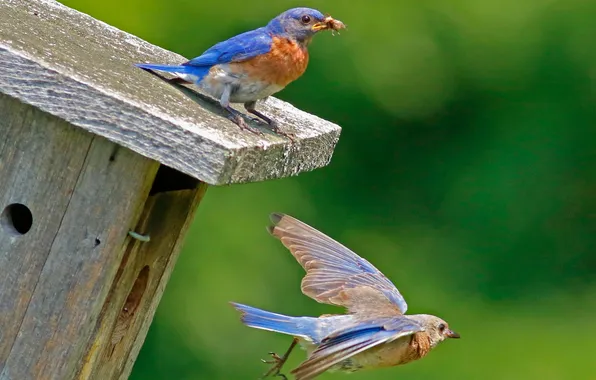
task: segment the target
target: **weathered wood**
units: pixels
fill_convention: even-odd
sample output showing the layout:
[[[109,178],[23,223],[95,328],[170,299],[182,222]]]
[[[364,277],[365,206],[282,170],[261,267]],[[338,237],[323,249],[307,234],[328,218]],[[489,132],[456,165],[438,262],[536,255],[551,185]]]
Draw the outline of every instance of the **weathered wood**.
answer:
[[[150,196],[142,216],[137,226],[138,230],[150,233],[151,241],[146,244],[137,242],[129,246],[125,254],[126,258],[123,262],[102,313],[102,317],[80,375],[79,379],[127,379],[146,335],[151,321],[177,258],[184,234],[207,187],[204,183],[195,189],[164,192]],[[173,235],[170,231],[180,231]]]
[[[52,213],[62,212],[54,223],[43,219],[42,210],[33,210],[34,221],[39,217],[39,223],[34,222],[30,233],[6,239],[6,230],[0,240],[0,244],[7,249],[9,258],[3,262],[2,273],[32,273],[23,285],[28,288],[17,301],[26,307],[26,312],[19,318],[15,315],[0,327],[4,331],[11,325],[17,326],[6,339],[10,351],[5,359],[0,379],[68,379],[78,372],[96,323],[123,257],[125,242],[131,240],[127,234],[140,215],[159,164],[127,149],[123,149],[106,140],[70,126],[60,127],[33,122],[30,135],[20,137],[26,142],[30,136],[34,140],[56,141],[68,133],[87,134],[86,144],[82,144],[81,154],[74,156],[64,150],[53,149],[44,158],[27,150],[28,154],[20,163],[5,154],[8,150],[4,147],[0,160],[9,171],[42,163],[41,157],[48,162],[43,169],[44,173],[53,173],[49,165],[54,165],[63,170],[71,170],[74,178],[49,206]],[[41,194],[56,192],[55,188],[46,188],[42,177],[28,176],[22,180],[22,189],[42,187]],[[30,249],[38,244],[36,230],[53,227],[53,235],[44,249]],[[12,194],[12,200],[30,206],[29,193]],[[0,294],[15,292],[16,284],[4,282]],[[55,204],[65,205],[60,211],[53,208]],[[78,166],[68,165],[71,161],[77,161]]]
[[[185,58],[152,45],[138,38],[50,0],[1,0],[0,8],[0,91],[134,151],[211,184],[227,184],[285,177],[324,166],[329,162],[340,133],[338,126],[301,111],[287,103],[271,98],[258,107],[280,122],[282,130],[297,134],[295,143],[269,132],[262,136],[240,131],[238,127],[221,116],[221,112],[206,102],[200,105],[170,86],[132,65],[137,62],[181,63]]]
[[[0,171],[0,311],[0,380],[31,379],[126,379],[137,356],[181,247],[183,239],[207,185],[167,167],[146,158],[9,97],[0,94]],[[14,219],[1,208],[19,203],[31,211],[32,223],[28,232],[13,226]],[[149,243],[142,243],[127,236],[130,229],[152,236]]]
[[[20,107],[19,101],[0,95],[0,172],[0,213],[9,205],[18,203],[26,205],[33,215],[32,229],[23,236],[14,230],[7,215],[3,215],[0,230],[0,374],[16,338],[40,274],[49,254],[70,200],[69,194],[73,192],[93,137],[88,133],[70,126],[65,122],[31,107]],[[37,152],[35,157],[30,156],[31,151]]]

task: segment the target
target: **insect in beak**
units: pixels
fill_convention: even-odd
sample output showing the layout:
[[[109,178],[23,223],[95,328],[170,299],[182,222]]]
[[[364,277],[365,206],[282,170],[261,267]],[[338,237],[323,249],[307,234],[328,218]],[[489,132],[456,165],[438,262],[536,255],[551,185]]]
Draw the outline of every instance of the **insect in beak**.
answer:
[[[318,31],[328,29],[333,31],[337,31],[341,29],[345,29],[346,27],[344,23],[338,20],[333,19],[331,16],[327,16],[322,22],[315,23],[312,27],[313,32],[314,31]]]

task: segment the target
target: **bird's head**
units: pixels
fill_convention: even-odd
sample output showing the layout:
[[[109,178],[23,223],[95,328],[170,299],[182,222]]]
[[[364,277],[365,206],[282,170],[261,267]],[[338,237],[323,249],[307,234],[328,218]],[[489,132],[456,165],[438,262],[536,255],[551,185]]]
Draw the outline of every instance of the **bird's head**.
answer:
[[[319,11],[314,9],[301,7],[303,8],[293,8],[284,12],[275,18],[269,23],[268,27],[273,31],[280,34],[285,34],[294,39],[300,42],[308,43],[315,34],[322,30],[328,30],[335,31],[346,28],[341,21],[333,19],[331,16],[325,16]]]
[[[431,341],[431,345],[433,348],[441,342],[449,338],[460,338],[459,334],[450,329],[448,323],[438,317],[432,315],[422,314],[416,315],[409,315],[408,318],[413,319],[422,325],[429,336]]]

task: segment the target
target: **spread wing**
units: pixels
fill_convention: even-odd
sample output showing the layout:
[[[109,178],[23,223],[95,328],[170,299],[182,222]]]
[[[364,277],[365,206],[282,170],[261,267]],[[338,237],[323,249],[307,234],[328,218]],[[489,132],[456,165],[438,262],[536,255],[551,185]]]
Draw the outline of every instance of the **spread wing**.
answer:
[[[218,43],[207,50],[201,55],[183,64],[185,65],[196,66],[201,67],[219,64],[244,61],[270,51],[272,43],[272,37],[266,28],[260,28],[255,30],[249,31],[235,36],[225,41]]]
[[[377,269],[370,263],[339,243],[313,228],[298,220],[287,215],[279,214],[272,214],[271,218],[274,224],[269,230],[272,235],[278,238],[290,251],[296,259],[307,272],[302,281],[302,292],[317,301],[323,303],[346,307],[350,313],[369,312],[374,311],[376,315],[395,315],[404,314],[407,310],[407,304],[397,288]]]
[[[323,340],[321,344],[309,357],[309,358],[292,371],[296,380],[308,380],[314,378],[335,365],[355,355],[379,345],[393,341],[402,337],[411,335],[424,330],[419,324],[400,315],[399,317],[390,319],[384,319],[373,321],[363,322],[343,330],[338,331]]]

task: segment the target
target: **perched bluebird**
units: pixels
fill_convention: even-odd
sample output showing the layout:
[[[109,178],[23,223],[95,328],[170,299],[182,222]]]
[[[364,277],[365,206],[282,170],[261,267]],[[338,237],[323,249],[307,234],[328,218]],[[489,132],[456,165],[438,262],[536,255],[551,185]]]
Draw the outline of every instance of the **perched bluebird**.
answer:
[[[281,134],[276,122],[255,109],[256,102],[278,92],[305,73],[309,59],[307,47],[316,33],[322,30],[335,31],[346,27],[342,22],[313,9],[307,8],[294,8],[284,12],[270,21],[266,26],[243,33],[212,46],[201,55],[180,65],[136,64],[143,69],[163,71],[176,75],[175,82],[193,83],[208,94],[218,99],[221,105],[228,113],[228,117],[240,127],[256,133],[260,131],[247,125],[240,113],[231,107],[229,103],[243,103],[246,110],[267,122],[274,131]]]
[[[325,315],[318,317],[294,317],[273,313],[237,303],[231,303],[242,315],[242,322],[250,327],[291,335],[295,337],[286,354],[281,357],[271,352],[274,361],[267,362],[275,365],[263,377],[272,375],[286,377],[279,372],[292,350],[299,342],[307,352],[308,358],[291,372],[297,380],[313,379],[325,371],[355,372],[361,370],[402,365],[422,358],[441,342],[448,338],[460,338],[459,334],[451,330],[445,321],[435,316],[425,314],[405,315],[407,304],[397,288],[374,266],[344,246],[313,228],[287,215],[273,214],[271,218],[274,224],[268,231],[280,240],[306,271],[301,287],[303,293],[321,303],[345,307],[349,313],[342,315]]]

